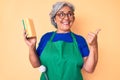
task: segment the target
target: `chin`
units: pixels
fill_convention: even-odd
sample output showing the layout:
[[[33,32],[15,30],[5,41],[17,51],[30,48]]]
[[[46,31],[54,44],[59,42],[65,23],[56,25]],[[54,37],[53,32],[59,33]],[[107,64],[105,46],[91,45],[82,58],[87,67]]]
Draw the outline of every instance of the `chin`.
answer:
[[[66,31],[70,31],[70,27],[64,27],[63,30]]]

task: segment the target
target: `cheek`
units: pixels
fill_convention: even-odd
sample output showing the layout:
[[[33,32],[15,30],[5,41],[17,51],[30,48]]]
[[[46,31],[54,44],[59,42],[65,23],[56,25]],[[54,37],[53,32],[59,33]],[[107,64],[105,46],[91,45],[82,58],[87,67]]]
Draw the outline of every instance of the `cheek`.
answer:
[[[55,17],[54,21],[56,24],[60,23],[61,19],[56,19]]]
[[[75,20],[75,17],[74,16],[72,22],[76,21]]]
[[[61,19],[57,20],[59,19],[55,20],[55,22],[57,25],[61,25],[62,21]]]
[[[73,21],[72,19],[70,24],[71,26],[74,22],[74,19]]]

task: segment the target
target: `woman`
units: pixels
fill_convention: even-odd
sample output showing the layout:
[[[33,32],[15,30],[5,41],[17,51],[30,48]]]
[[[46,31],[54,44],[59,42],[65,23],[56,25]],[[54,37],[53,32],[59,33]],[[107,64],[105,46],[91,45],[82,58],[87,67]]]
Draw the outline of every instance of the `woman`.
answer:
[[[83,68],[88,72],[90,73],[93,72],[96,66],[98,59],[98,48],[97,39],[97,35],[100,30],[98,30],[94,33],[90,33],[88,34],[88,38],[87,40],[90,47],[90,49],[88,49],[88,46],[84,38],[81,36],[74,33],[70,30],[75,19],[74,12],[74,7],[71,3],[65,2],[56,2],[58,3],[54,4],[52,10],[50,14],[51,22],[55,27],[57,30],[52,32],[48,32],[44,35],[42,37],[38,47],[36,51],[36,44],[37,40],[36,37],[32,38],[26,38],[27,36],[24,32],[24,35],[25,41],[29,48],[29,58],[31,63],[34,68],[40,67],[40,65],[42,65],[46,66],[47,70],[46,73],[48,77],[49,80],[83,80],[83,78],[80,70]],[[40,80],[45,80],[45,78],[43,74],[42,73]]]

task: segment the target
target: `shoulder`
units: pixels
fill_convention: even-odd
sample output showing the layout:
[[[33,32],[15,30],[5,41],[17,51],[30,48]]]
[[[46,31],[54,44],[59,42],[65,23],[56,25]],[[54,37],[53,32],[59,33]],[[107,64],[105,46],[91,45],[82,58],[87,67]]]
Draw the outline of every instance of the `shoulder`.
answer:
[[[44,34],[43,35],[41,38],[41,40],[46,40],[50,39],[50,38],[54,32],[55,31],[50,31],[52,32],[48,32]]]
[[[84,37],[80,35],[73,33],[79,46],[84,47],[82,46],[87,45],[87,43]]]
[[[43,44],[47,42],[50,38],[54,32],[52,31],[50,32],[46,32],[48,33],[43,34],[39,41],[39,44]]]
[[[39,56],[41,55],[41,53],[45,46],[47,42],[50,38],[52,36],[53,32],[48,32],[44,34],[43,35],[40,40],[39,43],[37,50],[36,50]]]
[[[86,41],[84,37],[80,35],[74,34],[75,37],[78,45],[78,47],[82,55],[82,57],[85,57],[89,55],[89,49]]]
[[[83,36],[73,33],[76,39],[77,39],[81,41],[85,41],[85,38]]]

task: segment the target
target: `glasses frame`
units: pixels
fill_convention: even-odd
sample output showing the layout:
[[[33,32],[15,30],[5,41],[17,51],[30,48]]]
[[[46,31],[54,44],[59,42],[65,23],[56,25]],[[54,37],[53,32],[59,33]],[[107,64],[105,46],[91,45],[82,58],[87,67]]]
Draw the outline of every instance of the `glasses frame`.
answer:
[[[71,11],[70,11],[66,13],[65,13],[62,11],[59,12],[55,15],[57,16],[61,19],[63,19],[67,16],[69,19],[73,19],[74,17],[74,13]]]

